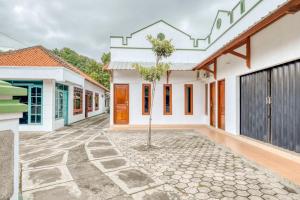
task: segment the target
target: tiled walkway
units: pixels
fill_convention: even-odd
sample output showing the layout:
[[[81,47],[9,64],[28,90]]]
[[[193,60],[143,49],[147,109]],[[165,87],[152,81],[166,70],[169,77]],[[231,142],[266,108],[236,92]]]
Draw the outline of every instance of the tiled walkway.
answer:
[[[171,130],[166,130],[154,131],[152,136],[154,145],[158,147],[150,151],[141,151],[139,146],[145,143],[147,135],[145,131],[139,131],[113,131],[108,135],[124,155],[131,161],[150,172],[154,177],[158,178],[175,189],[180,192],[180,198],[197,199],[276,199],[280,200],[287,199],[300,199],[300,188],[281,179],[275,175],[226,149],[201,136],[198,132],[191,131]]]
[[[107,131],[108,116],[98,116],[78,123],[55,132],[46,134],[26,134],[21,136],[22,192],[24,200],[30,199],[37,200],[87,200],[126,200],[133,199],[138,200],[221,199],[285,199],[300,200],[300,188],[281,179],[226,149],[206,139],[196,132],[176,130],[153,131],[153,144],[157,147],[147,151],[144,147],[147,135],[145,131]]]

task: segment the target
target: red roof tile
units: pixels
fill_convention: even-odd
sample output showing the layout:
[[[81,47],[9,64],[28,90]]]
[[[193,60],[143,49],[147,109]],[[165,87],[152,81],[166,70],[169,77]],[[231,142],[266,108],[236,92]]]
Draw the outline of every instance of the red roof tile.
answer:
[[[56,55],[47,49],[41,46],[35,46],[27,48],[11,51],[5,52],[1,52],[0,55],[0,67],[3,66],[20,66],[43,67],[57,67],[59,66],[64,67],[73,71],[79,74],[85,78],[87,80],[95,85],[96,85],[102,88],[107,91],[108,91],[108,89],[83,72],[77,68]]]

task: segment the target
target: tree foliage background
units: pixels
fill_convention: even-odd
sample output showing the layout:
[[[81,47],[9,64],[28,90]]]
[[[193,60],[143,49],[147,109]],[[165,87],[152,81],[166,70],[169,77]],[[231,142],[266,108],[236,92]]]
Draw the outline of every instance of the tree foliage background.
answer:
[[[95,60],[79,54],[73,50],[69,48],[65,48],[59,49],[55,48],[53,51],[55,54],[71,64],[78,68],[82,71],[90,76],[95,80],[102,84],[103,85],[107,88],[109,88],[110,84],[110,74],[102,68],[110,62],[110,53],[103,53],[101,57],[101,62],[98,62]]]

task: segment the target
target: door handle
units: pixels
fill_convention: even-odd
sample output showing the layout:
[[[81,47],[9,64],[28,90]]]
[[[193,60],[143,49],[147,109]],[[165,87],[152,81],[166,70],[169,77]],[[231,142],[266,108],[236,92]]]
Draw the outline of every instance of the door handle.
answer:
[[[266,103],[267,105],[271,105],[272,103],[272,97],[268,96],[267,98],[266,96]]]

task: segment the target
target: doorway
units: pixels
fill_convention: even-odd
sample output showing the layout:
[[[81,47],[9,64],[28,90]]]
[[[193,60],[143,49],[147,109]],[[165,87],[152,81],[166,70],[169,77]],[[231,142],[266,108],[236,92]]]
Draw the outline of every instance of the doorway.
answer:
[[[219,81],[218,82],[218,128],[225,130],[225,80],[221,80]]]
[[[215,82],[211,82],[213,83],[210,83],[210,125],[215,127],[216,124],[215,119],[215,115],[216,117],[215,112],[216,104],[215,100],[216,102],[215,97]]]
[[[85,93],[85,118],[87,118],[88,117],[88,113],[93,111],[93,92],[86,90]]]
[[[255,139],[270,143],[283,148],[300,153],[300,128],[299,124],[300,116],[300,60],[288,63],[269,69],[245,75],[240,78],[240,108],[241,134]]]
[[[115,84],[114,87],[114,123],[117,124],[128,124],[129,122],[129,85],[127,84]]]

